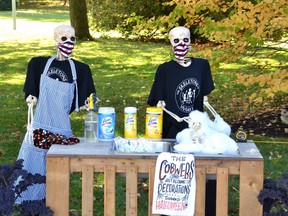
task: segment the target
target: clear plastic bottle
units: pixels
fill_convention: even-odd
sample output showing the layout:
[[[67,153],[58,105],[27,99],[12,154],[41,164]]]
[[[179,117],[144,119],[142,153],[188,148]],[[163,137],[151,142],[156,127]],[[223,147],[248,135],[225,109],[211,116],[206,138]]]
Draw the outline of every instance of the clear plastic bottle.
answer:
[[[94,96],[92,96],[96,94],[91,94],[89,98],[89,109],[88,113],[85,117],[84,124],[84,134],[85,142],[92,143],[96,143],[98,139],[98,116],[96,112],[95,113],[96,107],[94,110]]]

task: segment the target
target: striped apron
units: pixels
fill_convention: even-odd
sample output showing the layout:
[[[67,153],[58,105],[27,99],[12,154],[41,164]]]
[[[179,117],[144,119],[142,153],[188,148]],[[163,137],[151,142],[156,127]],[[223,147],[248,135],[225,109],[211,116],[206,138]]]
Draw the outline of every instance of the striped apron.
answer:
[[[75,66],[73,61],[69,60],[73,78],[73,83],[62,82],[47,76],[48,69],[55,58],[55,56],[48,59],[40,79],[40,88],[39,97],[35,112],[33,124],[33,128],[41,128],[55,133],[64,135],[68,137],[73,137],[69,115],[74,96],[75,89],[76,87],[76,111],[78,111],[78,91],[76,79],[77,79]],[[37,148],[31,143],[25,141],[24,139],[19,152],[18,159],[24,159],[23,166],[28,172],[33,174],[38,173],[42,175],[46,175],[46,154],[48,150]],[[17,203],[27,200],[40,200],[46,197],[46,184],[36,184],[32,186],[29,186],[27,190],[21,194],[21,197],[17,199]]]

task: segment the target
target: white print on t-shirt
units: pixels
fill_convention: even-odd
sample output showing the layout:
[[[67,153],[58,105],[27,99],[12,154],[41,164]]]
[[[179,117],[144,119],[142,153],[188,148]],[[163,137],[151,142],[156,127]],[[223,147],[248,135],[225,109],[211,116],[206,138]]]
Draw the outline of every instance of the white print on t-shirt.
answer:
[[[68,78],[67,74],[63,71],[60,69],[55,67],[51,67],[47,72],[47,76],[48,76],[55,79],[63,82],[67,82],[69,81]]]
[[[178,107],[182,112],[189,113],[192,111],[193,111],[193,106],[195,99],[199,94],[199,84],[197,80],[193,78],[188,78],[184,80],[177,86],[177,87],[175,91],[175,97],[176,103]]]

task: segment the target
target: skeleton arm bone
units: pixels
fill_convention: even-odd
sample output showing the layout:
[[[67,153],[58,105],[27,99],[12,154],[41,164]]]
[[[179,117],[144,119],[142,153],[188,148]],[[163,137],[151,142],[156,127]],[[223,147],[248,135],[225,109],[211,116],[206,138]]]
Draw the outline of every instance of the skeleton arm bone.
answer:
[[[189,117],[185,117],[181,118],[175,114],[165,108],[166,104],[165,105],[165,101],[160,100],[159,102],[158,100],[157,107],[163,108],[162,109],[171,116],[177,121],[179,122],[186,121],[189,125]],[[214,109],[209,103],[208,100],[208,96],[204,96],[204,104],[212,113],[215,117],[218,116],[219,116],[217,112]]]
[[[208,96],[204,96],[204,103],[203,101],[204,104],[210,111],[214,116],[215,118],[220,115],[215,111],[215,109],[209,104],[208,100]]]
[[[181,118],[175,114],[165,108],[166,104],[165,105],[165,101],[158,101],[157,106],[157,107],[161,108],[172,117],[178,122],[180,122],[184,121],[188,123],[189,125],[189,117],[185,117]]]

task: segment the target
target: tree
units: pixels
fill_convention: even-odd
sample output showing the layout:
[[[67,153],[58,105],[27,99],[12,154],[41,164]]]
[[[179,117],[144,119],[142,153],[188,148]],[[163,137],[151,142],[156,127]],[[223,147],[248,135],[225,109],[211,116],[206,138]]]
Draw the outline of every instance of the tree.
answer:
[[[69,0],[70,10],[70,20],[71,24],[74,28],[76,32],[77,39],[86,40],[91,40],[93,39],[91,35],[90,36],[88,21],[87,14],[87,10],[86,1],[84,0]]]
[[[89,17],[92,28],[99,31],[105,31],[114,30],[119,31],[123,35],[127,37],[131,35],[133,31],[134,36],[136,35],[138,39],[142,37],[150,38],[154,36],[157,30],[156,28],[152,28],[148,30],[147,28],[143,28],[139,31],[135,29],[137,24],[139,25],[140,23],[144,24],[149,19],[153,17],[158,16],[167,15],[172,9],[168,6],[164,6],[162,2],[168,2],[169,0],[108,0],[86,0],[87,2]]]

